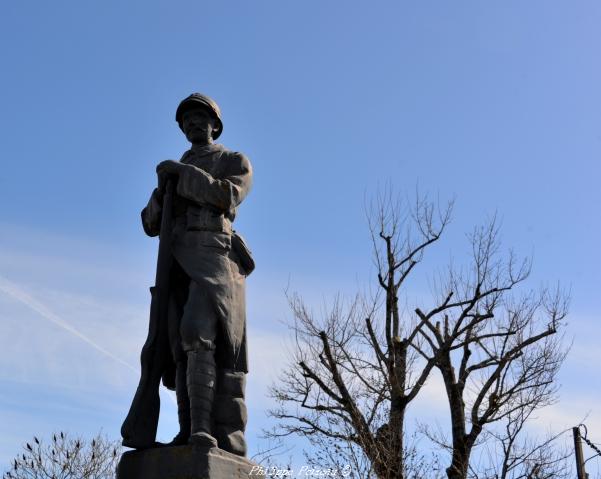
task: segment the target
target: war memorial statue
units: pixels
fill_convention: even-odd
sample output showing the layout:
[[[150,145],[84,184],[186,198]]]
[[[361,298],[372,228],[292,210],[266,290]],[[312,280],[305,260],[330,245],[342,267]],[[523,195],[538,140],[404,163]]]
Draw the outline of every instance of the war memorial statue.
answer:
[[[247,413],[244,400],[245,380],[248,371],[245,308],[245,278],[254,270],[254,262],[244,241],[232,228],[238,207],[248,194],[252,181],[252,168],[247,157],[215,143],[223,131],[221,112],[217,104],[205,95],[194,93],[183,100],[176,109],[175,119],[191,145],[179,161],[167,160],[157,165],[158,183],[141,215],[145,234],[160,237],[155,286],[151,290],[152,296],[148,336],[141,353],[141,378],[128,415],[122,426],[123,445],[139,450],[125,453],[118,470],[118,478],[149,477],[180,477],[171,473],[169,450],[178,449],[177,468],[187,469],[181,477],[190,477],[188,469],[199,470],[198,461],[211,463],[211,457],[199,459],[198,450],[216,451],[231,462],[220,473],[236,478],[228,467],[243,469],[247,449],[244,435]],[[160,406],[159,389],[161,380],[165,387],[176,392],[180,431],[169,444],[155,442]],[[223,477],[218,475],[205,473],[201,477]],[[186,459],[182,460],[183,450],[189,451]]]

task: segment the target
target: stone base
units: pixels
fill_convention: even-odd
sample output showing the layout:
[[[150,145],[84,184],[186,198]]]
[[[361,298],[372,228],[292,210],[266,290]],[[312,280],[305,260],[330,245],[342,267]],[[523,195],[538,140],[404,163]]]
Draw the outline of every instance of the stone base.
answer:
[[[162,447],[143,450],[129,451],[123,454],[117,468],[116,479],[235,479],[264,478],[257,465],[247,459],[227,452],[217,448],[208,448],[195,445],[184,445],[172,447]]]

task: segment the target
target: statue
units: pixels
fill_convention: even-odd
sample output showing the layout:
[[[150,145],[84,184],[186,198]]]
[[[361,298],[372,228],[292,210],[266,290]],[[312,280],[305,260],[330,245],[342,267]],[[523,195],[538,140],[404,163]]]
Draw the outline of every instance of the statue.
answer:
[[[160,236],[156,283],[152,293],[149,333],[141,355],[141,379],[128,415],[122,426],[123,445],[139,449],[166,446],[155,441],[160,406],[158,392],[161,380],[166,387],[176,391],[180,431],[168,446],[192,444],[218,448],[240,456],[247,455],[244,434],[247,416],[244,400],[245,378],[248,371],[246,341],[245,300],[245,278],[254,270],[254,263],[245,242],[232,228],[238,207],[250,190],[253,170],[247,157],[213,142],[222,134],[223,126],[219,106],[209,97],[195,93],[181,101],[176,112],[176,120],[191,145],[179,161],[167,160],[157,166],[158,185],[142,213],[143,229],[150,236]]]

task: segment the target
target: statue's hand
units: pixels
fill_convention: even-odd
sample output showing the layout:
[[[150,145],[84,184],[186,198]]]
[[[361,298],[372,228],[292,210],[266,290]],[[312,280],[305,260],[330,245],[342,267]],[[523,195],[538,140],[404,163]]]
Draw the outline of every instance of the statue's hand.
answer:
[[[178,175],[181,170],[184,166],[183,164],[177,161],[173,160],[165,160],[158,164],[156,170],[158,174],[165,174]]]
[[[179,173],[184,165],[177,161],[171,160],[166,160],[158,164],[156,169],[158,178],[158,188],[161,195],[165,190],[167,180],[171,177],[179,175]]]

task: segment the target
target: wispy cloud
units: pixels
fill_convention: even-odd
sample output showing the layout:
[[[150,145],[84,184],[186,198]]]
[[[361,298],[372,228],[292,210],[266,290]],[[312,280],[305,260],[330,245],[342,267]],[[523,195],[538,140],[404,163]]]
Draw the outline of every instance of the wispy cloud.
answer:
[[[71,334],[106,356],[119,363],[136,373],[138,369],[100,345],[62,319],[51,311],[43,304],[26,292],[19,286],[0,275],[0,291],[20,302],[39,314],[39,316],[52,323]]]

